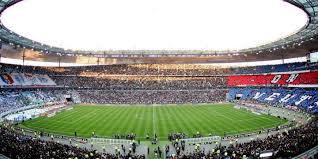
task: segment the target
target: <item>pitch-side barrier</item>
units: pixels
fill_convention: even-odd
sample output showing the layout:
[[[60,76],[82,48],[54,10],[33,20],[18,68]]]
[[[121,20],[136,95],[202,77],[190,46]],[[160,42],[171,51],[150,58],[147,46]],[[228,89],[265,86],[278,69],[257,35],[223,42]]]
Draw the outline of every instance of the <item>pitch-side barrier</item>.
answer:
[[[211,137],[195,138],[184,139],[180,139],[180,141],[183,141],[188,144],[197,144],[206,143],[215,142],[219,142],[223,139],[219,136],[211,136]]]
[[[115,145],[130,144],[134,141],[130,140],[118,139],[114,139],[98,138],[91,138],[89,139],[90,143],[91,143],[103,146],[106,145]]]

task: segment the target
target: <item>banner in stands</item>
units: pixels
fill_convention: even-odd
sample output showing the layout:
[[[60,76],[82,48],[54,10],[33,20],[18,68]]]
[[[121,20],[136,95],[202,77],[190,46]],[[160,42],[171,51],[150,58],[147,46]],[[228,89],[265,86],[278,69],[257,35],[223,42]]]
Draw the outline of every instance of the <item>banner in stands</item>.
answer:
[[[316,72],[295,73],[275,74],[252,75],[241,75],[229,76],[228,79],[228,86],[255,86],[276,85],[317,85],[318,83],[318,71],[314,71]]]
[[[255,100],[268,103],[274,104],[283,105],[291,109],[300,108],[306,109],[311,112],[314,113],[318,113],[318,90],[309,90],[301,88],[273,88],[275,89],[269,88],[233,88],[229,90],[229,101],[236,100],[237,95],[240,94],[242,95],[240,99],[243,100]]]
[[[20,73],[12,73],[10,74],[6,73],[0,75],[0,87],[7,87],[26,86],[56,86],[56,84],[49,76],[45,75],[24,74]]]

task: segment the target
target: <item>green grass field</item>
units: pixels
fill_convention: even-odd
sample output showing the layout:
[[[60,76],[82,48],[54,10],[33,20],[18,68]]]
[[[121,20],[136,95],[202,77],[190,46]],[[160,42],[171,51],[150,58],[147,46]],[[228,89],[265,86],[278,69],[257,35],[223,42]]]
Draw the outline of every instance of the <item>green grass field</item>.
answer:
[[[265,128],[270,128],[288,122],[286,121],[272,116],[262,115],[257,115],[244,110],[237,110],[230,104],[212,104],[208,105],[202,105],[162,106],[94,106],[77,105],[71,110],[61,112],[52,117],[41,117],[22,123],[22,126],[41,131],[72,136],[76,130],[78,136],[89,137],[94,130],[96,135],[110,137],[115,133],[124,134],[132,132],[136,133],[138,138],[143,140],[148,132],[151,136],[155,133],[158,135],[160,140],[167,140],[168,133],[173,132],[183,132],[191,136],[198,131],[202,134],[207,135],[210,133],[217,135],[232,134],[255,131]]]

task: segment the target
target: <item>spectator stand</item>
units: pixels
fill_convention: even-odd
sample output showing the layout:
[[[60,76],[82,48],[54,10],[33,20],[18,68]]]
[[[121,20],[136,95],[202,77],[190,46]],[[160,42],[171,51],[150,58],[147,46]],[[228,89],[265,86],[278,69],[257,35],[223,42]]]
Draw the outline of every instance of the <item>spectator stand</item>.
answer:
[[[87,144],[88,142],[89,141],[85,138],[78,137],[66,135],[62,135],[57,133],[49,133],[37,131],[34,130],[26,127],[22,128],[17,126],[14,126],[14,129],[16,133],[21,134],[28,134],[26,135],[33,136],[36,132],[40,137],[41,138],[45,139],[48,138],[48,141],[52,135],[53,135],[55,139],[60,140],[71,141],[72,143],[83,144]]]
[[[180,148],[180,145],[176,145],[175,149],[182,149],[176,154],[169,154],[167,158],[172,159],[176,157],[185,159],[192,158],[211,158],[209,157],[218,158],[244,158],[244,156],[247,158],[259,158],[260,153],[267,151],[272,151],[275,158],[290,158],[304,152],[305,147],[309,148],[309,149],[317,145],[318,141],[316,137],[318,129],[317,128],[317,117],[309,120],[306,124],[296,127],[292,127],[284,129],[277,130],[267,133],[258,134],[254,134],[250,136],[237,136],[229,137],[229,140],[222,140],[222,143],[204,144],[200,144],[186,145]],[[297,144],[301,144],[304,146],[291,146],[297,143]],[[236,154],[236,157],[231,155]]]
[[[220,141],[209,142],[205,142],[200,139],[202,138],[192,139],[180,139],[180,141],[187,140],[194,140],[199,141],[197,142],[192,142],[186,143],[184,148],[183,155],[185,151],[186,152],[197,152],[198,148],[203,151],[203,154],[207,154],[213,149],[217,149],[218,147],[234,145],[234,146],[247,143],[263,140],[265,140],[269,137],[274,136],[281,135],[294,130],[299,129],[309,123],[312,122],[313,117],[302,112],[298,112],[284,108],[280,108],[268,106],[268,107],[273,109],[268,109],[270,113],[274,113],[271,115],[280,115],[281,117],[285,117],[289,120],[293,120],[295,117],[297,121],[293,122],[293,121],[289,123],[273,128],[260,131],[258,130],[253,132],[247,133],[233,132],[233,134],[225,134],[224,138],[223,136]],[[169,153],[169,157],[170,156],[174,153]],[[200,140],[203,142],[199,142]]]
[[[25,128],[16,127],[10,124],[5,124],[11,126],[13,131],[17,134],[18,134],[31,137],[34,139],[38,139],[43,142],[48,142],[53,141],[56,143],[70,146],[74,146],[77,148],[94,151],[96,150],[102,154],[117,155],[118,153],[122,154],[126,154],[130,151],[128,150],[134,149],[131,147],[135,147],[134,150],[135,148],[133,155],[136,156],[147,156],[147,146],[145,145],[137,145],[133,140],[115,139],[98,138],[96,137],[88,138],[84,138],[53,133],[40,132]],[[123,149],[127,150],[124,153]]]
[[[297,156],[292,158],[293,159],[307,159],[314,158],[318,158],[318,145],[313,148]]]
[[[21,111],[32,109],[38,107],[38,105],[30,105],[32,106],[27,106],[20,108],[12,109],[7,111],[0,114],[0,117],[1,119],[4,118],[4,117],[9,115],[12,114],[19,112],[23,112]]]

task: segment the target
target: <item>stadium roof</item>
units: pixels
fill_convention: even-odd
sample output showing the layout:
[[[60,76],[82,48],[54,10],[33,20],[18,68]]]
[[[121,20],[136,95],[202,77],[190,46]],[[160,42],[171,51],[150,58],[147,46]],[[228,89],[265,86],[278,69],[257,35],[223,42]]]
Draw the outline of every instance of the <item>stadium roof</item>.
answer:
[[[85,51],[81,51],[65,50],[64,48],[60,48],[40,43],[19,35],[6,28],[1,22],[0,37],[2,41],[16,47],[29,49],[33,50],[38,51],[45,54],[52,54],[85,55],[89,54],[91,56],[98,55],[113,54],[123,55],[130,54],[149,55],[154,54],[158,55],[162,54],[167,55],[168,54],[175,55],[173,54],[182,55],[193,55],[198,54],[202,56],[203,55],[231,54],[230,55],[244,54],[268,52],[299,46],[308,41],[313,41],[317,35],[318,25],[318,1],[314,0],[284,0],[287,2],[303,10],[307,13],[308,17],[308,21],[307,25],[302,28],[297,32],[287,37],[285,37],[277,41],[267,44],[253,48],[238,50],[213,51],[209,50],[170,50],[156,50],[158,51],[150,50],[141,50],[105,51],[99,52]],[[5,9],[23,0],[0,0],[0,8],[1,14]]]

